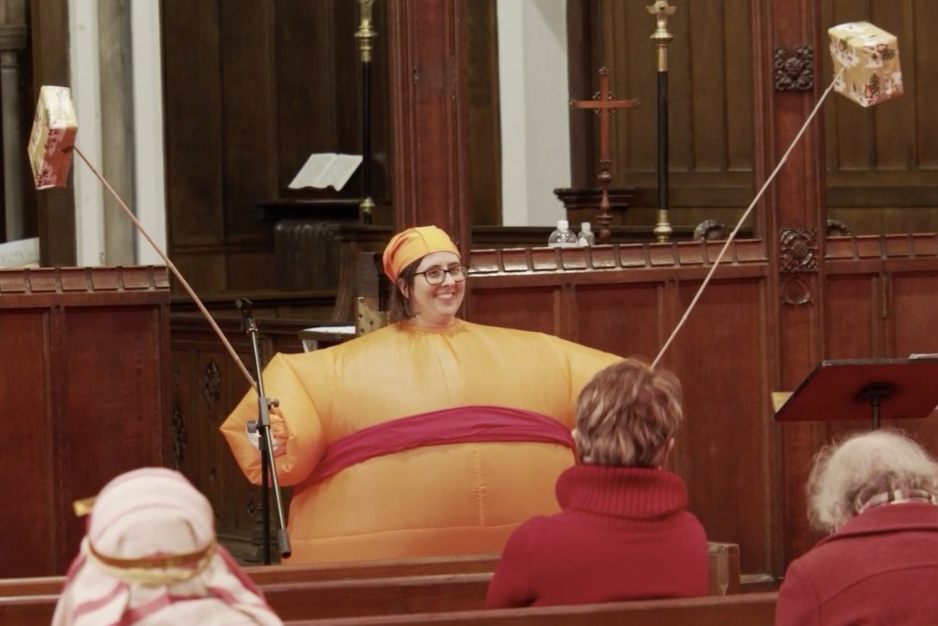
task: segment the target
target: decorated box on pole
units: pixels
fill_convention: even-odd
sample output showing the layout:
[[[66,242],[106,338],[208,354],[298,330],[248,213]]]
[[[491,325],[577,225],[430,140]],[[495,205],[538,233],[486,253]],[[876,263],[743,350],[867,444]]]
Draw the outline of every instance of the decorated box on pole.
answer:
[[[868,22],[853,22],[837,25],[828,30],[831,42],[831,53],[836,77],[835,90],[865,107],[902,95],[903,89],[896,36]]]

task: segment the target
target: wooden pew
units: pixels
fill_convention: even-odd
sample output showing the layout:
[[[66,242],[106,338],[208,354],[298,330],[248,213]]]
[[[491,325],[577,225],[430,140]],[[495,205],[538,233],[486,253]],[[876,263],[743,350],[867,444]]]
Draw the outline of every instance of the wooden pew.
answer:
[[[287,620],[286,626],[564,626],[693,626],[773,626],[777,593],[770,592],[721,597],[636,601],[586,605],[467,611],[440,613],[330,619]]]
[[[333,565],[263,567],[247,569],[264,593],[269,604],[285,620],[296,620],[310,617],[329,618],[474,610],[483,608],[485,595],[497,559],[491,556],[425,559],[394,562],[380,562]],[[64,581],[62,577],[0,580],[0,623],[23,624],[47,624],[51,617],[58,594]],[[710,544],[711,594],[721,594],[720,581],[725,581],[726,593],[739,593],[740,587],[738,547],[734,544]],[[400,572],[457,571],[461,569],[484,570],[461,573],[392,576]]]
[[[261,566],[248,566],[243,569],[259,587],[271,584],[356,579],[493,572],[498,561],[499,555],[459,555],[459,556],[393,560],[352,562],[348,563]],[[58,594],[64,585],[64,576],[0,579],[0,597]]]
[[[486,592],[492,573],[470,573],[404,577],[269,583],[261,587],[269,605],[283,619],[307,619],[312,616],[329,618],[472,610],[483,608]],[[52,594],[0,597],[0,624],[14,624],[18,626],[49,625],[59,594]]]
[[[498,561],[499,555],[464,555],[445,557],[305,565],[246,566],[245,571],[257,585],[262,587],[269,584],[355,579],[493,572]],[[741,592],[740,580],[739,549],[737,544],[710,542],[709,547],[711,595],[719,595],[719,580],[723,571],[721,562],[725,564],[728,581],[727,595]],[[58,594],[64,583],[64,576],[0,579],[0,597]]]
[[[382,599],[369,600],[368,595],[377,588],[361,581],[307,583],[313,585],[335,585],[331,590],[341,595],[330,605],[325,605],[320,594],[311,594],[301,585],[277,584],[267,599],[286,622],[295,626],[354,626],[451,624],[455,626],[561,626],[582,624],[600,626],[626,623],[630,626],[656,625],[661,626],[744,624],[748,626],[772,625],[776,596],[774,592],[686,599],[636,601],[562,607],[486,610],[479,608],[464,610],[467,604],[475,607],[480,600],[471,594],[479,592],[468,587],[465,595],[440,582],[421,581],[417,577],[410,579],[382,579]],[[57,595],[0,598],[0,623],[21,626],[46,626],[51,622]],[[390,610],[355,616],[354,609],[371,610],[379,605]],[[479,577],[478,573],[458,576]]]

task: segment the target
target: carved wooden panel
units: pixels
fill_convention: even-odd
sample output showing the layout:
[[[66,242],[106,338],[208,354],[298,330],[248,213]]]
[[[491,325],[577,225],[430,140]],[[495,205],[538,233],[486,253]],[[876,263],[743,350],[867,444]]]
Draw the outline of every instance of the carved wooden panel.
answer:
[[[176,313],[172,320],[172,363],[175,374],[172,398],[174,418],[174,437],[179,437],[177,445],[183,454],[173,457],[177,467],[213,504],[219,539],[240,559],[246,562],[262,562],[262,503],[260,489],[249,483],[235,462],[218,428],[249,388],[249,382],[203,318],[189,313]],[[275,352],[302,352],[298,332],[305,324],[301,322],[288,322],[259,318],[261,358],[265,364]],[[249,337],[240,329],[240,319],[219,319],[220,326],[253,376],[253,359]],[[289,498],[289,489],[283,493]]]

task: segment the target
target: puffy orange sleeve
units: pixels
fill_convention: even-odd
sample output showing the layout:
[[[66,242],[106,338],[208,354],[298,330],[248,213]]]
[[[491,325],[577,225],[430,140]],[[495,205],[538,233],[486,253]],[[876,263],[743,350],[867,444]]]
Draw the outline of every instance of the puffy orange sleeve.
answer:
[[[623,359],[623,357],[610,353],[591,348],[553,336],[549,336],[554,347],[566,360],[569,370],[570,394],[571,402],[574,407],[581,391],[591,378],[601,370]],[[572,427],[572,423],[567,425]]]
[[[264,390],[268,398],[279,400],[279,410],[288,432],[285,453],[275,458],[278,480],[282,486],[294,485],[306,479],[319,462],[326,448],[320,416],[310,394],[312,385],[321,389],[330,385],[332,369],[330,356],[327,351],[303,355],[275,355],[263,372]],[[255,484],[261,484],[261,465],[260,452],[247,435],[247,422],[257,419],[258,397],[253,389],[248,392],[220,427],[237,462],[248,479]],[[311,361],[319,361],[314,368],[320,375],[314,380],[305,380],[298,375],[293,362],[296,358],[305,358]],[[271,415],[272,422],[282,418]]]

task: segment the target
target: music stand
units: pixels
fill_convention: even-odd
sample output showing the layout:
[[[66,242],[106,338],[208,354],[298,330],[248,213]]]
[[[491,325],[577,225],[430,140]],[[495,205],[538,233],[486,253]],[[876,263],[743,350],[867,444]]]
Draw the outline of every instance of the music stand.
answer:
[[[914,358],[909,359],[851,360],[825,360],[820,362],[776,412],[775,419],[780,422],[854,420],[862,419],[871,413],[873,430],[880,428],[880,419],[926,418],[938,405],[938,358]]]

